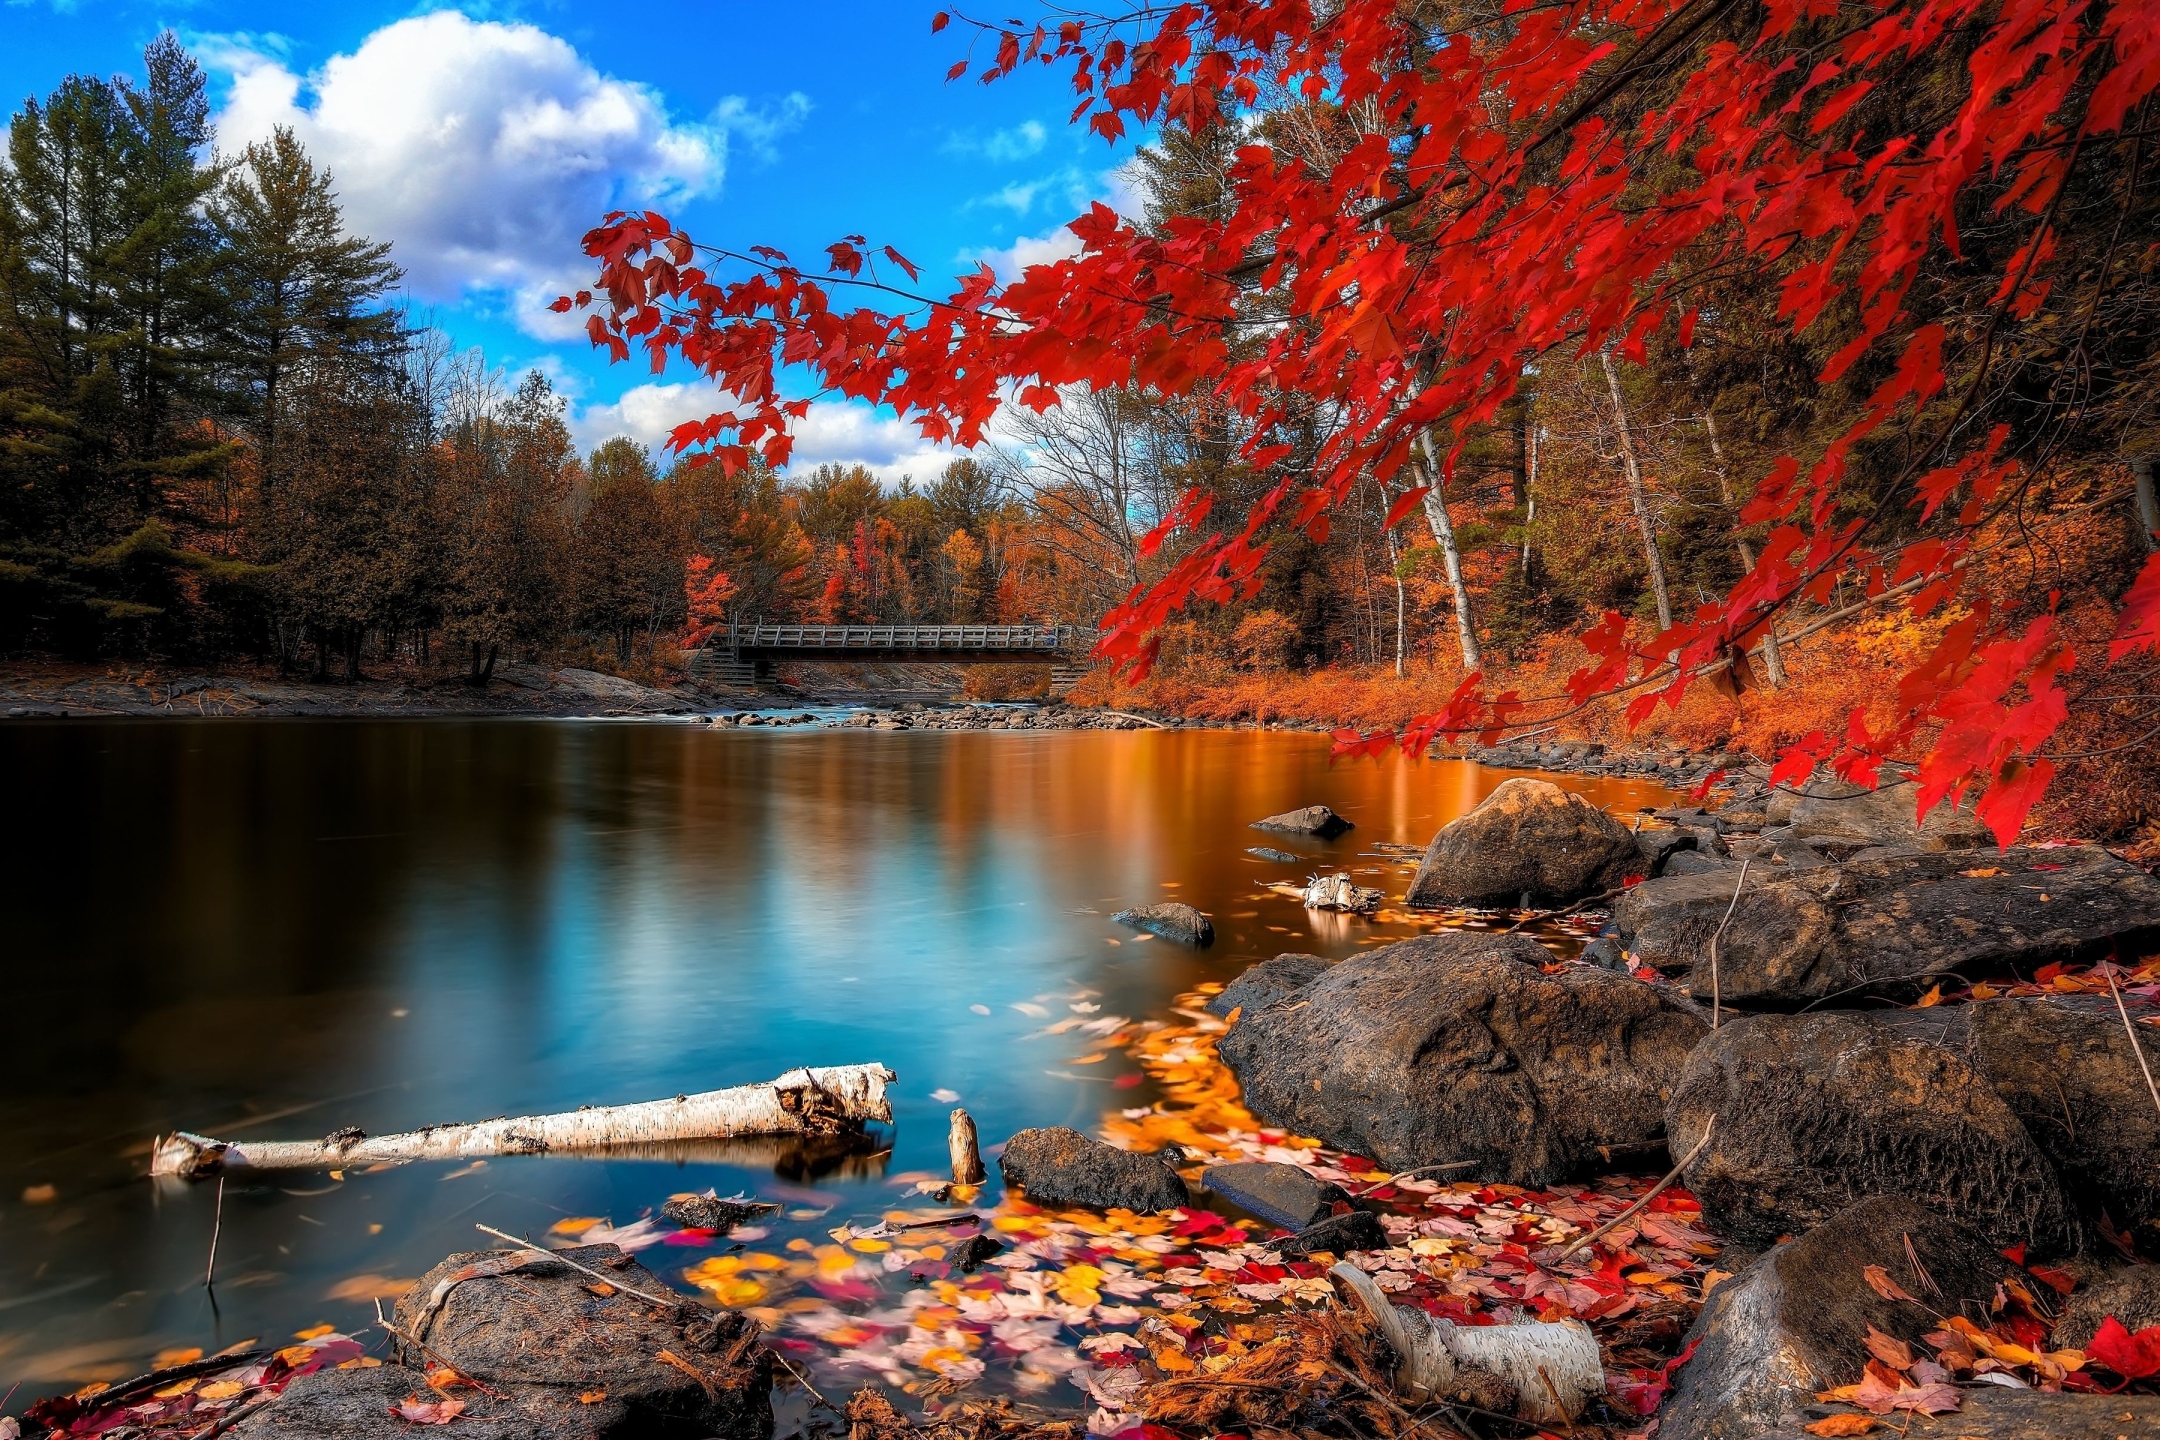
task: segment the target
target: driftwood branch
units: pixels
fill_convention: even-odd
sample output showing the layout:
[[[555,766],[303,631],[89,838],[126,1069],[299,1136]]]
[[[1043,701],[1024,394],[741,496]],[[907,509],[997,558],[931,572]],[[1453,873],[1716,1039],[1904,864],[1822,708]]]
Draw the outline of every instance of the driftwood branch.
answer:
[[[873,1064],[793,1070],[771,1082],[635,1104],[587,1108],[572,1112],[436,1126],[395,1135],[370,1137],[355,1129],[342,1130],[316,1141],[231,1143],[181,1131],[160,1139],[154,1150],[151,1175],[203,1178],[238,1169],[331,1169],[371,1164],[575,1151],[744,1136],[833,1134],[893,1118],[885,1086],[895,1078],[883,1065]]]

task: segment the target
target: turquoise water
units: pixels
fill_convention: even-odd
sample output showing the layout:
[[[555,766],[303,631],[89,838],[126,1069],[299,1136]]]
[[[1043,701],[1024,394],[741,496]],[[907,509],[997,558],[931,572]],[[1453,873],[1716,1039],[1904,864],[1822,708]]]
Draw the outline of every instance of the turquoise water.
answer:
[[[0,734],[13,811],[0,885],[9,1041],[0,1096],[0,1381],[29,1395],[139,1372],[159,1350],[277,1337],[318,1322],[356,1331],[374,1317],[371,1298],[456,1250],[486,1246],[474,1222],[537,1236],[567,1216],[605,1216],[624,1226],[684,1189],[744,1190],[787,1202],[804,1235],[902,1201],[912,1179],[943,1169],[947,1111],[965,1104],[990,1143],[1025,1125],[1093,1123],[1150,1093],[1126,1056],[1074,1069],[1075,1036],[1041,1038],[1047,1017],[1149,1017],[1192,986],[1288,949],[1341,955],[1411,928],[1312,912],[1260,885],[1340,867],[1399,898],[1409,870],[1372,843],[1422,844],[1506,776],[1457,763],[1331,765],[1323,736],[1241,732],[1018,733],[715,732],[673,723],[505,721],[265,722],[11,723]],[[151,1136],[177,1127],[230,1138],[297,1138],[639,1100],[771,1078],[794,1065],[878,1061],[896,1070],[895,1124],[849,1155],[760,1142],[654,1159],[536,1157],[227,1183],[213,1293],[203,1287],[217,1188],[142,1179]],[[1112,925],[1112,911],[1172,897],[1213,913],[1222,938],[1197,955]],[[1318,802],[1359,825],[1333,843],[1290,840],[1245,828],[1259,816]],[[1654,786],[1576,785],[1620,812],[1661,799]],[[1308,867],[1254,860],[1257,843],[1301,853]],[[663,1274],[696,1254],[645,1252]]]

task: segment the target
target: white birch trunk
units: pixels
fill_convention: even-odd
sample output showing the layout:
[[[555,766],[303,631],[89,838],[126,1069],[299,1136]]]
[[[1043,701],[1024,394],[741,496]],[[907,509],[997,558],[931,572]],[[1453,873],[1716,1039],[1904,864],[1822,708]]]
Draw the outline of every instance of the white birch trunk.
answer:
[[[1429,431],[1421,431],[1419,437],[1423,453],[1424,475],[1428,488],[1423,498],[1423,507],[1436,539],[1442,549],[1445,568],[1453,594],[1456,624],[1463,665],[1466,672],[1481,669],[1481,657],[1476,637],[1470,599],[1463,577],[1461,559],[1450,520],[1446,512],[1441,473]]]
[[[883,1066],[874,1064],[793,1070],[771,1082],[635,1104],[587,1108],[572,1112],[435,1126],[413,1132],[373,1137],[348,1129],[320,1140],[287,1142],[224,1142],[181,1131],[160,1139],[154,1149],[151,1175],[202,1178],[227,1170],[328,1169],[403,1162],[606,1149],[610,1147],[747,1136],[830,1133],[869,1121],[891,1121],[892,1115],[884,1087],[896,1077]]]
[[[1673,612],[1662,562],[1657,545],[1640,466],[1623,397],[1610,351],[1600,351],[1600,358],[1617,415],[1619,443],[1631,504],[1643,542],[1661,628],[1669,630],[1673,624]]]

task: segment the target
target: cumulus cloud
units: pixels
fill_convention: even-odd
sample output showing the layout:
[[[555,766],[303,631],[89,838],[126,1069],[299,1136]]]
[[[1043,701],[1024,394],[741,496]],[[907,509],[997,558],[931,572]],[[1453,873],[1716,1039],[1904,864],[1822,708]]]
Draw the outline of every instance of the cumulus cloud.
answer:
[[[956,134],[949,137],[943,148],[951,154],[979,154],[994,162],[1007,163],[1031,157],[1041,152],[1047,142],[1049,132],[1040,121],[1028,120],[1016,126],[994,132],[985,139],[972,134]]]
[[[931,480],[964,451],[924,442],[913,426],[854,402],[830,401],[814,404],[806,417],[791,426],[795,443],[787,472],[802,476],[822,464],[863,465],[889,485],[910,474],[921,484]],[[588,450],[614,435],[626,435],[652,448],[656,454],[674,427],[728,407],[712,385],[688,382],[641,384],[626,391],[613,403],[589,405],[571,415],[572,430],[580,446]]]
[[[440,11],[391,23],[305,77],[290,68],[275,37],[197,36],[198,50],[232,78],[218,123],[221,145],[230,152],[284,124],[332,171],[352,230],[391,242],[409,288],[425,298],[454,301],[492,293],[531,334],[554,339],[575,331],[577,322],[547,315],[541,305],[589,276],[578,238],[608,209],[639,205],[669,206],[719,191],[733,137],[752,150],[765,150],[808,110],[799,94],[768,111],[731,98],[701,122],[677,119],[655,89],[602,74],[560,38],[531,25],[475,20],[454,11]]]

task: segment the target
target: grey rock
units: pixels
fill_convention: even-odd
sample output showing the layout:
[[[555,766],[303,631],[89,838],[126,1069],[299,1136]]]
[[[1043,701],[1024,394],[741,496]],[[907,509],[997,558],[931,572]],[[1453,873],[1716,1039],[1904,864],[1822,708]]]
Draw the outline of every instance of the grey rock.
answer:
[[[1782,875],[1757,861],[1719,942],[1719,985],[1726,1002],[1762,1006],[1794,1005],[1866,992],[1916,993],[1937,977],[1954,972],[1974,976],[2099,958],[2113,951],[2131,955],[2160,941],[2160,880],[2094,846],[2051,849],[2018,848],[1985,855],[1906,852]],[[1710,993],[1709,944],[1732,900],[1735,878],[1707,875],[1653,880],[1630,889],[1615,905],[1614,919],[1630,950],[1657,969],[1687,971],[1693,992]]]
[[[1931,1416],[1901,1414],[1893,1421],[1879,1424],[1873,1434],[1885,1440],[2069,1440],[2160,1440],[2160,1397],[2140,1394],[2111,1395],[2054,1393],[1984,1384],[1961,1389],[1961,1405],[1957,1411]],[[1831,1412],[1831,1406],[1808,1405],[1791,1422],[1762,1433],[1761,1440],[1817,1440],[1801,1426]]]
[[[1388,1249],[1393,1243],[1378,1219],[1369,1211],[1354,1210],[1316,1222],[1293,1235],[1269,1244],[1286,1258],[1324,1253],[1342,1256],[1354,1252]]]
[[[1607,970],[1625,974],[1632,973],[1626,954],[1614,936],[1599,936],[1586,945],[1579,958],[1583,962]]]
[[[2160,1266],[2147,1264],[2125,1266],[2101,1272],[2084,1280],[2066,1300],[2049,1342],[2056,1348],[2086,1349],[2105,1318],[2112,1316],[2132,1332],[2160,1323]]]
[[[1240,1079],[1246,1105],[1264,1119],[1397,1169],[1463,1160],[1476,1162],[1468,1177],[1530,1185],[1558,1179],[1595,1159],[1595,1146],[1654,1140],[1661,1134],[1665,1093],[1707,1025],[1694,1007],[1665,989],[1585,966],[1544,974],[1552,954],[1526,936],[1459,931],[1405,941],[1343,960],[1297,991],[1296,1001],[1248,1009],[1219,1044],[1220,1055]]]
[[[1205,1008],[1211,1013],[1224,1017],[1239,1011],[1254,1011],[1301,989],[1312,982],[1334,962],[1310,954],[1288,953],[1273,957],[1247,968],[1220,993],[1210,1000]]]
[[[1703,1205],[1706,1226],[1716,1232],[1759,1243],[1807,1230],[1865,1198],[1900,1195],[1977,1229],[1995,1246],[2029,1245],[2037,1256],[2075,1250],[2082,1232],[2053,1165],[1985,1076],[1958,1053],[1913,1028],[1928,1011],[1762,1015],[1728,1021],[1696,1047],[1678,1078],[1666,1114],[1667,1142],[1674,1156],[1688,1156],[1711,1130],[1708,1144],[1686,1167],[1686,1182]]]
[[[1526,896],[1532,905],[1566,904],[1619,887],[1626,876],[1644,874],[1644,862],[1633,833],[1583,798],[1546,781],[1517,777],[1504,782],[1474,810],[1445,826],[1432,841],[1412,881],[1407,898],[1412,906],[1515,906]]]
[[[1268,817],[1256,822],[1250,827],[1284,833],[1309,835],[1321,838],[1331,838],[1353,828],[1353,823],[1343,818],[1324,805],[1315,805]]]
[[[1694,851],[1699,847],[1696,835],[1687,830],[1674,828],[1644,829],[1635,833],[1635,841],[1643,862],[1642,874],[1652,879],[1665,874],[1669,859],[1680,853]]]
[[[1718,858],[1699,849],[1678,851],[1669,857],[1659,873],[1659,878],[1675,876],[1724,875],[1728,877],[1727,884],[1731,884],[1730,876],[1737,867],[1730,861]]]
[[[1244,853],[1263,859],[1278,863],[1298,864],[1303,857],[1270,847],[1248,847]]]
[[[1985,1237],[1909,1201],[1884,1197],[1853,1206],[1796,1240],[1782,1244],[1712,1292],[1686,1338],[1697,1346],[1660,1415],[1659,1440],[1753,1440],[1824,1389],[1858,1381],[1868,1354],[1864,1342],[1868,1326],[1911,1344],[1939,1324],[1932,1306],[1952,1315],[1968,1304],[1984,1315],[2000,1279],[2018,1272]],[[1863,1271],[1880,1265],[1891,1281],[1910,1294],[1928,1297],[1928,1304],[1883,1299],[1867,1282]],[[1926,1279],[1913,1269],[1912,1254],[1925,1266]]]
[[[780,1206],[765,1202],[731,1200],[708,1193],[669,1199],[661,1208],[663,1217],[685,1227],[712,1230],[723,1234],[748,1221],[777,1213]]]
[[[1300,1166],[1266,1162],[1241,1162],[1207,1167],[1201,1175],[1202,1186],[1256,1216],[1293,1231],[1303,1230],[1329,1214],[1333,1202],[1350,1198],[1339,1186],[1321,1181]]]
[[[1135,1154],[1087,1137],[1065,1126],[1020,1131],[1009,1139],[997,1162],[1007,1184],[1019,1187],[1032,1202],[1051,1205],[1066,1204],[1100,1209],[1121,1208],[1145,1214],[1179,1207],[1189,1202],[1185,1183],[1165,1156]]]
[[[1179,902],[1166,902],[1122,910],[1112,917],[1115,922],[1147,931],[1159,937],[1194,947],[1204,947],[1213,943],[1214,931],[1211,921],[1192,906]]]
[[[1946,801],[1935,806],[1924,823],[1916,821],[1916,789],[1911,779],[1886,772],[1882,787],[1871,790],[1820,773],[1797,792],[1781,792],[1771,800],[1771,821],[1788,825],[1794,838],[1843,840],[1866,845],[1886,845],[1934,851],[1993,848],[1993,835],[1974,815],[1957,811]]]

